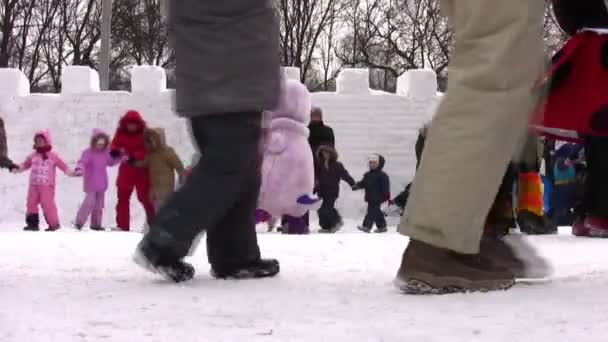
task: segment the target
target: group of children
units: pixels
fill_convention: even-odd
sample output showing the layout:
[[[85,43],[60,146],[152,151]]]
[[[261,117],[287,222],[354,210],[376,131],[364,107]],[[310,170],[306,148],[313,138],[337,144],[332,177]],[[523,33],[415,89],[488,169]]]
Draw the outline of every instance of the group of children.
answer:
[[[49,130],[36,132],[33,139],[33,151],[21,165],[13,164],[4,152],[2,167],[9,169],[14,174],[30,171],[26,210],[26,226],[23,230],[36,231],[40,229],[39,206],[48,225],[47,231],[54,231],[60,228],[60,224],[55,200],[56,180],[56,169],[71,177],[82,177],[85,196],[75,218],[74,224],[77,229],[82,229],[90,218],[90,229],[95,230],[104,230],[102,220],[105,201],[105,195],[109,185],[108,176],[108,168],[120,165],[117,182],[118,198],[116,222],[119,230],[128,231],[130,227],[130,198],[134,189],[145,210],[148,221],[153,217],[155,212],[162,203],[175,189],[175,174],[182,182],[187,171],[173,149],[166,144],[164,132],[162,129],[147,128],[142,116],[137,111],[128,111],[122,118],[112,140],[108,134],[98,129],[94,129],[87,147],[83,152],[75,168],[71,169],[55,151]]]
[[[323,202],[317,212],[319,220],[320,233],[335,233],[343,227],[343,220],[335,206],[340,194],[340,182],[345,181],[353,191],[363,190],[365,193],[364,198],[367,205],[367,211],[362,224],[357,229],[370,234],[375,224],[377,233],[384,233],[388,231],[384,212],[382,211],[381,206],[390,201],[390,180],[388,175],[383,171],[385,160],[383,156],[376,154],[370,156],[368,160],[369,166],[369,171],[365,173],[361,181],[356,182],[344,166],[338,159],[338,154],[334,147],[327,145],[321,145],[317,151],[315,161],[315,192]],[[263,210],[258,209],[256,219],[258,223],[264,222],[268,223],[268,232],[273,231],[278,220]],[[283,225],[277,229],[285,234],[307,234],[309,229],[289,229],[289,223],[294,221],[282,218]],[[297,218],[303,221],[307,218]]]

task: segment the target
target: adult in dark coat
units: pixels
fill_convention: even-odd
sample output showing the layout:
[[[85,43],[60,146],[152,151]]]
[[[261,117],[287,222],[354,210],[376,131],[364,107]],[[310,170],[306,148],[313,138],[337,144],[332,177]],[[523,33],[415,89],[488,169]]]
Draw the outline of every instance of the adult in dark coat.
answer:
[[[316,155],[320,146],[330,146],[335,148],[335,138],[333,130],[330,126],[325,125],[323,121],[323,114],[321,108],[315,107],[311,112],[311,118],[309,126],[310,133],[309,138],[309,143],[314,154]]]
[[[138,248],[136,262],[177,282],[191,279],[194,273],[193,267],[183,261],[201,232],[206,231],[208,255],[214,277],[221,278],[251,278],[275,276],[279,271],[278,260],[261,258],[255,230],[255,213],[261,180],[258,170],[259,142],[261,138],[262,111],[277,106],[281,78],[279,56],[279,25],[274,0],[251,1],[239,0],[205,1],[195,0],[181,0],[169,2],[170,29],[177,58],[176,73],[178,115],[189,119],[194,142],[201,152],[201,158],[184,185],[174,193],[160,209]]]

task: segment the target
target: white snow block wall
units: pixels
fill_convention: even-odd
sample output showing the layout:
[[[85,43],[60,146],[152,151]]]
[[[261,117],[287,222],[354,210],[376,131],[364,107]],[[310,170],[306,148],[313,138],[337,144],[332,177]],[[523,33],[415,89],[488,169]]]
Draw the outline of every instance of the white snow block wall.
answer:
[[[16,96],[25,96],[30,93],[30,89],[29,82],[25,75],[21,71],[14,69],[0,68],[0,101],[5,98],[5,101],[9,101],[8,98]]]
[[[154,67],[135,67],[132,72],[132,93],[119,91],[99,91],[97,72],[79,67],[69,67],[64,78],[64,91],[60,94],[30,94],[26,78],[20,71],[0,68],[0,115],[4,119],[7,130],[10,157],[17,162],[23,161],[32,151],[32,139],[36,130],[49,128],[53,136],[54,150],[73,168],[84,149],[88,147],[92,128],[100,128],[113,135],[120,117],[129,109],[141,111],[150,127],[164,127],[167,134],[167,142],[176,149],[184,163],[188,164],[194,151],[186,122],[174,115],[174,90],[166,90],[164,70]],[[386,170],[391,178],[392,193],[400,192],[413,176],[415,163],[414,146],[418,129],[429,117],[438,100],[435,88],[422,93],[418,88],[402,95],[369,91],[367,70],[347,70],[338,78],[338,91],[334,93],[313,93],[313,105],[323,108],[325,122],[334,128],[340,158],[355,179],[360,179],[367,168],[367,155],[379,152],[387,158]],[[0,170],[0,222],[21,222],[24,218],[28,174],[13,175]],[[68,178],[59,174],[57,188],[57,201],[63,226],[71,226],[78,206],[83,197],[81,179]],[[364,211],[363,192],[354,193],[344,184],[338,205],[345,217],[360,219]],[[108,227],[114,226],[116,196],[115,185],[116,169],[110,171],[110,188],[107,194],[104,222]],[[132,202],[133,228],[140,228],[143,223],[143,213],[134,195]],[[299,77],[299,73],[286,67],[285,71],[288,77]]]
[[[70,66],[65,68],[62,74],[62,94],[81,94],[99,92],[100,90],[99,76],[97,71],[85,66]]]
[[[283,71],[287,79],[300,80],[300,69],[296,67],[283,67]]]
[[[357,94],[366,95],[370,94],[369,83],[369,69],[345,69],[337,76],[337,92],[340,94]]]
[[[412,99],[422,100],[426,98],[431,98],[436,96],[437,84],[437,77],[435,72],[430,69],[417,69],[415,70],[409,70],[397,79],[397,94]]]
[[[165,70],[161,67],[157,66],[134,66],[131,70],[131,76],[132,84],[131,91],[135,94],[151,94],[163,92],[167,90],[167,79]]]

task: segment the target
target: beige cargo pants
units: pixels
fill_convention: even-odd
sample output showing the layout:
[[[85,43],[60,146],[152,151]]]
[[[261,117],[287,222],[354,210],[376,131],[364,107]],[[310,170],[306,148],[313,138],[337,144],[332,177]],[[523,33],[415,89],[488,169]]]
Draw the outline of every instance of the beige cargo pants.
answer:
[[[421,164],[417,172],[401,227],[400,232],[415,239],[462,253],[477,254],[485,220],[507,166],[524,139],[530,115],[539,97],[533,89],[534,82],[542,75],[544,67],[543,22],[544,0],[442,0],[442,7],[455,31],[455,41],[449,67],[448,91],[439,108],[430,129]]]

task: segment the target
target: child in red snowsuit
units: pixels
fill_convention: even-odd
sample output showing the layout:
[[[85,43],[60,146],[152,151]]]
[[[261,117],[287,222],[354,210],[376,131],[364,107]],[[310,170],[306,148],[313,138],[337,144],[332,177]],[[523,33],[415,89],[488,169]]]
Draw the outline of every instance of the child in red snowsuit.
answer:
[[[39,132],[35,133],[34,142],[34,148],[35,152],[28,157],[13,173],[20,173],[31,169],[27,199],[26,218],[26,226],[23,230],[35,231],[39,230],[39,220],[38,207],[41,207],[45,218],[49,226],[47,231],[56,231],[60,226],[55,199],[56,177],[56,169],[58,168],[67,175],[74,176],[74,172],[70,171],[64,161],[56,154],[52,150],[52,143],[49,131]]]
[[[149,172],[148,168],[137,167],[128,163],[122,163],[119,169],[117,184],[117,201],[116,215],[117,227],[124,231],[130,231],[130,198],[135,189],[138,199],[143,206],[146,213],[148,223],[154,215],[154,208],[150,199],[150,185]],[[141,161],[145,160],[147,153],[144,142],[144,131],[147,125],[138,111],[129,110],[121,119],[111,144],[111,153],[113,157],[125,156],[135,161]]]

